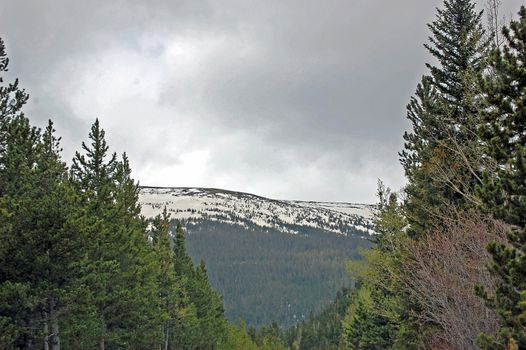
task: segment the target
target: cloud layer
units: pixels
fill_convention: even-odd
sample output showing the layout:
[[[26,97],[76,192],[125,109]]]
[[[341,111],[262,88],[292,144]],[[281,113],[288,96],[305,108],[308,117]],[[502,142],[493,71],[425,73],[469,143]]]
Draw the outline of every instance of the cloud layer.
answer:
[[[52,117],[64,141],[64,157],[69,159],[87,135],[90,125],[96,117],[100,118],[112,150],[128,153],[137,179],[146,185],[217,187],[245,191],[276,198],[373,202],[377,178],[396,188],[405,183],[397,154],[402,146],[402,133],[408,126],[405,120],[405,106],[425,68],[424,63],[430,59],[422,45],[428,36],[426,24],[432,20],[441,1],[404,0],[387,3],[381,0],[272,1],[220,1],[170,0],[138,1],[0,0],[0,34],[6,41],[11,59],[11,74],[18,77],[32,96],[27,113],[39,126]],[[517,12],[521,1],[509,0],[503,9],[504,13]]]

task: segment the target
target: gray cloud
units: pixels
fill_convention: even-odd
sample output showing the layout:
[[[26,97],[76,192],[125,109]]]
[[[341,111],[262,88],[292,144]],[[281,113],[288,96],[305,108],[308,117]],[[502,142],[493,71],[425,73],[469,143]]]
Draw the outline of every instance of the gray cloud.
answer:
[[[428,35],[426,24],[432,20],[441,1],[403,0],[391,3],[379,0],[277,1],[211,1],[178,0],[132,1],[0,0],[0,35],[6,40],[11,60],[11,75],[19,77],[32,96],[26,112],[40,126],[51,116],[64,139],[65,158],[70,158],[85,137],[94,118],[100,117],[114,151],[129,153],[136,176],[143,184],[155,185],[220,187],[251,192],[272,197],[373,202],[377,177],[394,187],[402,187],[404,180],[397,153],[402,148],[402,133],[408,126],[404,117],[406,104],[425,68],[424,63],[430,59],[422,46]],[[508,0],[503,11],[507,13],[516,12],[521,4],[520,0]]]

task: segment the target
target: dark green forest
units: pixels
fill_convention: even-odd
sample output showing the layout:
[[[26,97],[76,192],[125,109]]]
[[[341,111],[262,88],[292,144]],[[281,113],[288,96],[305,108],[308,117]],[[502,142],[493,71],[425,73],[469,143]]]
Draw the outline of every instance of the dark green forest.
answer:
[[[359,234],[346,236],[312,229],[301,228],[301,234],[294,235],[288,234],[272,229],[262,229],[252,224],[249,228],[231,224],[202,220],[186,223],[188,252],[195,262],[205,260],[211,283],[223,296],[227,319],[233,322],[244,320],[248,326],[261,327],[275,321],[282,327],[289,327],[304,319],[313,311],[317,311],[332,300],[339,288],[351,286],[351,280],[343,265],[347,259],[359,259],[358,249],[370,247],[369,241]]]
[[[313,231],[297,237],[252,231],[247,233],[225,225],[190,225],[186,235],[181,224],[172,229],[168,213],[149,220],[140,215],[137,183],[133,180],[128,158],[111,153],[102,127],[97,119],[70,164],[62,161],[60,141],[51,121],[43,130],[33,125],[23,108],[29,97],[17,81],[3,82],[9,63],[4,42],[0,40],[0,256],[0,349],[251,349],[474,349],[515,350],[526,349],[526,10],[524,6],[511,21],[503,23],[497,15],[498,1],[488,1],[487,13],[479,12],[473,0],[445,0],[428,27],[429,39],[425,46],[429,54],[427,69],[406,108],[410,130],[403,135],[405,143],[399,155],[408,183],[397,193],[379,182],[375,234],[358,258],[352,239],[327,238]],[[252,296],[265,292],[261,305],[246,316],[250,324],[225,313],[223,304],[244,303]],[[337,293],[333,303],[313,305],[315,297],[324,299],[352,280],[354,285]],[[291,304],[291,313],[271,323],[273,308]],[[309,308],[318,311],[292,325],[293,315]],[[310,288],[313,300],[293,300],[301,288]],[[260,260],[273,259],[266,267],[258,266]],[[226,278],[238,283],[227,288]],[[225,293],[224,299],[211,285]]]

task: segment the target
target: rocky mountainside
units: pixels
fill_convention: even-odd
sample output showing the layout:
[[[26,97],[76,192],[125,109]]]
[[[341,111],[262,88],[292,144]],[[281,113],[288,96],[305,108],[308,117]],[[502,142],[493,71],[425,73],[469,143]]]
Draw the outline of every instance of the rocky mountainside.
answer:
[[[344,235],[359,234],[367,235],[372,233],[372,218],[374,206],[365,204],[360,204],[336,202],[323,202],[279,200],[270,199],[251,194],[217,189],[195,188],[179,188],[141,187],[139,200],[142,206],[142,213],[147,217],[151,217],[161,213],[165,206],[173,219],[187,222],[205,220],[238,225],[244,227],[254,227],[275,229],[285,233],[296,234],[301,233],[306,229],[312,229]]]

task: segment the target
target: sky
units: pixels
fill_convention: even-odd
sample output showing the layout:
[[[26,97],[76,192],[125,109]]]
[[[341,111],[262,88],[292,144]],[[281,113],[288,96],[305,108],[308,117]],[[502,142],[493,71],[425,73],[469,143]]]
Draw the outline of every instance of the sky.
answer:
[[[34,124],[42,127],[52,118],[62,139],[64,161],[69,162],[86,138],[91,124],[99,118],[112,152],[128,153],[135,178],[142,186],[211,187],[248,192],[272,198],[374,203],[378,178],[396,190],[406,183],[397,156],[403,145],[402,133],[410,127],[405,118],[405,107],[431,59],[423,46],[429,35],[426,25],[434,19],[440,0],[323,0],[272,0],[262,1],[240,0],[113,0],[0,0],[0,35],[6,42],[10,63],[7,82],[17,76],[31,98],[24,111]],[[503,0],[501,11],[510,19],[518,10],[523,0]]]

